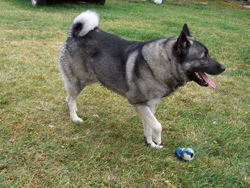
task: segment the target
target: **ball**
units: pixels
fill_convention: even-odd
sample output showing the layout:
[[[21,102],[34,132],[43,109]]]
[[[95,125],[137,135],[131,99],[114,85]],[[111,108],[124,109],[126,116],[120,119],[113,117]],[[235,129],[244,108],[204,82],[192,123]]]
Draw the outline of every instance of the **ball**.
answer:
[[[177,148],[175,151],[175,155],[180,159],[184,160],[185,161],[190,161],[194,159],[195,155],[194,151],[192,150],[194,149],[188,148]]]

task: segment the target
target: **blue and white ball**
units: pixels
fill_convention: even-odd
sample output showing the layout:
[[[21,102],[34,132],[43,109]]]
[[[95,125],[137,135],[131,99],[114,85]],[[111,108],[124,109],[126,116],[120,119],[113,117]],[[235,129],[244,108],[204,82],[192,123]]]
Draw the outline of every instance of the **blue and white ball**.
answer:
[[[177,148],[175,151],[175,155],[180,159],[184,160],[185,161],[190,161],[194,159],[195,155],[194,151],[192,150],[194,149],[188,148]]]

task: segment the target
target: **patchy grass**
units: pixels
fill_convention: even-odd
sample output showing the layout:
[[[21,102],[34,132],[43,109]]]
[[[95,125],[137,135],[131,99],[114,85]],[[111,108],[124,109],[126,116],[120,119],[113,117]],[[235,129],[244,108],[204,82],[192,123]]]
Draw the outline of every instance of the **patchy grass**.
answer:
[[[29,0],[0,0],[0,30],[1,34],[0,61],[0,187],[249,187],[250,183],[250,113],[250,32],[249,9],[243,8],[237,2],[211,1],[206,5],[189,1],[180,4],[173,1],[166,1],[161,5],[140,1],[124,1],[108,0],[104,6],[84,4],[56,4],[45,7],[33,7]],[[144,141],[141,119],[125,99],[109,91],[98,84],[86,88],[78,100],[78,115],[85,120],[83,124],[70,122],[65,101],[66,96],[56,62],[59,49],[66,39],[67,29],[73,18],[81,12],[88,9],[96,10],[100,15],[100,28],[130,40],[149,40],[154,38],[178,35],[184,22],[188,24],[194,37],[206,44],[210,50],[210,55],[227,67],[224,74],[211,78],[217,83],[217,89],[203,88],[194,83],[190,83],[162,101],[158,106],[156,116],[163,126],[163,135],[164,149],[157,150],[147,147]],[[176,147],[192,147],[196,153],[195,159],[190,162],[179,161],[174,155]]]

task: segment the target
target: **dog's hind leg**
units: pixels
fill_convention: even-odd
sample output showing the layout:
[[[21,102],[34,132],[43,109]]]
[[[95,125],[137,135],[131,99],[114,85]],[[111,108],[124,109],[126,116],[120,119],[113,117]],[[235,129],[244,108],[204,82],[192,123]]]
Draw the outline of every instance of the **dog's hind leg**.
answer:
[[[72,121],[77,122],[82,122],[83,120],[77,116],[76,112],[77,110],[76,104],[76,100],[79,95],[83,89],[86,85],[88,79],[88,75],[77,61],[75,62],[74,62],[69,54],[68,50],[66,48],[66,44],[64,44],[61,49],[59,53],[58,59],[58,63],[59,69],[61,73],[62,79],[64,83],[64,86],[67,92],[67,96],[66,100],[69,112],[70,118],[71,116]]]
[[[161,125],[154,116],[155,106],[151,106],[151,107],[143,105],[134,105],[138,113],[142,116],[144,125],[144,133],[146,137],[147,143],[151,145],[152,148],[158,148],[160,149],[164,147],[160,145],[161,143],[161,135],[162,127]],[[154,138],[154,142],[153,140]]]
[[[70,118],[75,122],[82,122],[83,120],[77,116],[76,111],[77,111],[76,100],[79,95],[85,86],[85,84],[80,84],[82,83],[76,84],[71,83],[69,84],[65,84],[65,85],[67,92],[67,96],[66,100],[69,112]]]

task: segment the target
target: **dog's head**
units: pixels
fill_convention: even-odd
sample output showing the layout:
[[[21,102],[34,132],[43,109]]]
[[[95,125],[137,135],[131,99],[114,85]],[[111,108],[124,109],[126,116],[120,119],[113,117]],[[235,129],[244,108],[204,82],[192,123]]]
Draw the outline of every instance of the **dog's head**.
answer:
[[[183,28],[174,46],[175,57],[176,56],[177,57],[184,68],[189,79],[189,81],[194,81],[201,86],[206,86],[210,85],[213,89],[217,86],[206,76],[205,72],[211,75],[217,75],[223,72],[226,68],[222,65],[216,61],[209,57],[208,50],[205,45],[194,39],[190,34],[189,28],[188,28],[187,24],[184,24]]]

